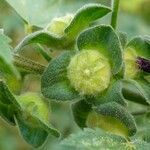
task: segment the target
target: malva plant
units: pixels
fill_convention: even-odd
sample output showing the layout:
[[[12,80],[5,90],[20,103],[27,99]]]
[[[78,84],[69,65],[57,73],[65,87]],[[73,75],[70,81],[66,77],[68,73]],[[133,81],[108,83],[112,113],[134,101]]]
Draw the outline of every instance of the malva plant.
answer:
[[[119,5],[120,1],[116,0],[111,1],[113,5],[112,9],[97,3],[87,4],[79,9],[74,15],[69,13],[64,16],[54,18],[43,27],[39,22],[30,23],[28,19],[25,18],[12,0],[6,0],[23,18],[28,24],[31,30],[19,44],[14,49],[9,45],[10,40],[1,29],[0,38],[0,68],[1,72],[0,87],[0,116],[11,125],[17,126],[25,141],[36,148],[42,146],[49,134],[59,138],[62,134],[55,127],[51,121],[51,114],[50,101],[65,102],[70,100],[73,117],[76,123],[81,129],[85,129],[80,133],[74,135],[67,139],[61,141],[59,145],[53,149],[67,150],[76,149],[80,150],[89,149],[93,150],[102,149],[115,149],[148,150],[150,147],[150,135],[145,133],[150,131],[150,124],[149,120],[150,108],[150,36],[138,37],[134,37],[131,41],[127,42],[127,38],[126,34],[116,30]],[[7,79],[9,75],[14,76],[17,80],[22,80],[22,76],[35,73],[41,76],[41,93],[34,93],[29,91],[25,93],[17,94],[12,92]],[[21,51],[29,44],[37,44],[40,48],[40,54],[50,63],[46,66],[42,65],[21,55]],[[91,24],[96,20],[101,18],[109,13],[112,13],[111,24],[107,25]],[[137,118],[138,114],[144,116],[146,121],[142,121],[147,124],[141,137]],[[131,112],[129,108],[132,101],[142,106],[144,110],[137,112]],[[59,50],[59,56],[51,58],[45,50],[43,45],[54,51]],[[33,26],[37,26],[41,29],[31,33]]]

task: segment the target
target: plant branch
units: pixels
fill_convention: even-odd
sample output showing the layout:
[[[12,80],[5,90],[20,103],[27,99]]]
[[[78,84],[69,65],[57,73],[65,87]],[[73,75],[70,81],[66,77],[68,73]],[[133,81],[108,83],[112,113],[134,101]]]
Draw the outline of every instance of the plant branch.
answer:
[[[141,111],[132,112],[132,115],[136,116],[141,115],[147,114],[149,112],[145,110],[141,110]]]
[[[48,62],[52,59],[44,49],[40,44],[37,44],[37,49],[36,49]]]
[[[46,67],[45,66],[31,60],[21,56],[17,54],[13,54],[13,62],[15,66],[25,71],[36,74],[42,74],[44,71]]]
[[[111,20],[111,25],[115,30],[117,26],[117,22],[118,12],[119,8],[120,0],[112,0],[112,8],[113,8]]]

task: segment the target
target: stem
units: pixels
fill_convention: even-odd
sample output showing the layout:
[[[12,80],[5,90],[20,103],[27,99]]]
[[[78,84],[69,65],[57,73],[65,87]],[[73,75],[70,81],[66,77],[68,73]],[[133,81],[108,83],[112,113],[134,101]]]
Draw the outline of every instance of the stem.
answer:
[[[36,50],[45,58],[48,62],[52,59],[44,49],[40,44],[37,44],[37,46],[38,46]]]
[[[26,35],[32,33],[32,28],[33,30],[32,25],[26,24],[25,23],[24,30],[25,28],[25,33]]]
[[[142,110],[141,111],[133,112],[132,111],[132,115],[136,116],[140,115],[144,115],[148,113],[148,111]]]
[[[119,8],[120,0],[112,0],[112,3],[113,7],[112,5],[113,9],[111,20],[111,25],[115,30],[117,26],[117,22],[118,12]]]
[[[44,71],[46,67],[45,66],[31,60],[21,56],[17,54],[13,54],[13,60],[14,58],[13,62],[16,67],[18,67],[23,70],[31,73],[38,74],[42,74]]]

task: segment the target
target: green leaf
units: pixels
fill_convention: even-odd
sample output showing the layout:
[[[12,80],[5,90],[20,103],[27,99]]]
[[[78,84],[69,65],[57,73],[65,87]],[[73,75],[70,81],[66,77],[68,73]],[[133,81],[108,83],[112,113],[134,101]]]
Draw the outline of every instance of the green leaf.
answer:
[[[18,78],[19,76],[19,75],[17,71],[12,62],[13,60],[13,58],[11,54],[11,48],[9,44],[11,42],[10,38],[9,38],[5,35],[2,33],[0,33],[0,72],[11,74],[15,74]]]
[[[150,82],[150,75],[145,75],[144,78],[149,84]]]
[[[59,56],[51,61],[48,66],[46,70],[44,72],[41,79],[41,90],[44,96],[50,99],[58,100],[60,101],[73,100],[77,100],[82,99],[79,95],[70,85],[70,83],[67,77],[67,68],[69,64],[71,57],[74,54],[71,52],[65,52]]]
[[[132,141],[130,142],[125,140],[118,136],[112,135],[110,134],[97,129],[98,130],[85,129],[85,130],[75,134],[72,134],[71,136],[64,140],[59,144],[55,147],[52,149],[59,150],[149,150],[150,144],[147,143],[143,141],[137,140]]]
[[[150,113],[145,113],[147,114],[143,115],[136,116],[136,120],[138,127],[138,131],[134,138],[142,140],[146,142],[150,143],[150,133],[149,135],[150,131]]]
[[[150,36],[144,36],[145,39],[148,44],[150,45]]]
[[[0,116],[5,120],[12,125],[14,125],[17,123],[21,132],[21,133],[27,142],[35,147],[42,145],[49,133],[50,134],[59,137],[60,135],[58,131],[50,125],[49,118],[49,109],[46,103],[39,96],[34,93],[28,93],[18,96],[14,96],[10,91],[4,81],[0,80]],[[16,117],[16,120],[14,120],[14,117]]]
[[[143,90],[143,94],[146,98],[148,101],[146,102],[150,103],[150,83],[146,82],[148,81],[142,80],[137,80],[137,81],[142,88]]]
[[[38,0],[38,2],[35,0],[6,0],[16,11],[28,24],[37,26],[42,27],[46,27],[46,26],[52,19],[52,18],[64,15],[67,13],[73,13],[80,7],[90,2],[99,2],[96,0],[86,0],[88,1],[82,0],[78,1],[74,0],[69,0],[71,1],[65,0],[61,0],[63,1],[57,0]],[[100,0],[99,1],[100,3]]]
[[[48,103],[42,99],[42,98],[39,94],[35,93],[34,93],[29,92],[18,96],[16,96],[17,101],[19,104],[23,112],[29,113],[32,116],[39,119],[40,120],[44,123],[47,124],[49,123],[50,115],[51,115],[50,112],[48,105]]]
[[[75,15],[68,27],[64,29],[64,35],[62,36],[56,35],[53,33],[46,31],[38,31],[29,35],[23,39],[15,49],[16,51],[20,51],[24,46],[33,43],[37,43],[44,44],[55,50],[69,49],[73,48],[75,44],[75,40],[78,34],[84,29],[89,26],[89,24],[97,19],[102,17],[111,11],[110,10],[108,7],[97,4],[88,4],[90,5],[86,5],[78,10]]]
[[[42,145],[45,141],[48,135],[48,134],[45,130],[41,128],[39,124],[36,124],[38,123],[34,120],[29,119],[27,120],[25,119],[21,116],[17,117],[19,116],[16,116],[16,122],[19,128],[21,134],[26,141],[31,145],[36,148]]]
[[[15,113],[19,110],[17,109],[20,109],[19,105],[16,100],[14,96],[10,91],[8,87],[3,80],[0,79],[0,115],[4,120],[12,125],[15,125],[14,117]]]
[[[92,107],[90,103],[89,105],[85,100],[82,100],[77,102],[73,104],[72,103],[72,108],[71,106],[74,118],[75,121],[80,128],[82,128],[86,127],[86,120],[88,116],[88,114],[92,111]]]
[[[110,61],[111,66],[112,64],[112,71],[114,75],[120,72],[121,71],[123,63],[122,53],[122,49],[121,44],[118,37],[113,29],[109,26],[101,25],[102,26],[97,26],[86,30],[80,34],[77,40],[77,45],[80,51],[81,50],[97,50],[104,54]]]
[[[58,131],[51,126],[49,121],[50,117],[50,112],[46,102],[44,102],[44,100],[35,93],[25,93],[25,94],[18,96],[16,96],[16,99],[19,104],[21,108],[21,112],[20,110],[19,113],[15,114],[15,121],[18,126],[19,129],[21,134],[26,141],[26,142],[30,144],[34,147],[36,148],[42,145],[45,141],[48,135],[50,134],[54,136],[59,137],[60,135]]]
[[[37,123],[35,124],[39,124],[39,125],[38,129],[40,127],[45,130],[49,135],[49,133],[57,137],[61,136],[60,135],[59,132],[50,125],[50,121],[51,115],[50,108],[48,106],[49,104],[45,101],[44,100],[40,95],[35,93],[29,93],[31,92],[27,93],[26,93],[19,96],[16,96],[16,98],[22,110],[22,116],[25,116],[25,118],[31,118],[31,120],[35,120],[33,121]],[[21,116],[19,118],[17,117],[18,120]],[[30,124],[30,119],[29,122]]]
[[[104,16],[111,11],[108,7],[97,4],[87,4],[89,5],[85,5],[85,6],[78,10],[70,24],[65,30],[65,32],[68,36],[72,38],[73,37],[75,38],[77,35],[79,33],[84,29],[88,27],[90,23]]]
[[[127,42],[127,34],[123,32],[119,32],[118,34],[123,50],[126,46]]]
[[[0,102],[6,105],[13,105],[14,107],[18,107],[20,110],[20,107],[14,96],[9,89],[5,82],[1,79],[0,80]]]
[[[51,32],[44,31],[42,30],[43,31],[38,31],[30,34],[27,36],[16,46],[15,51],[17,52],[21,51],[22,48],[27,45],[33,43],[37,43],[44,44],[52,48],[53,49],[59,49],[57,50],[64,48],[69,44],[65,42],[66,39],[62,37],[58,37],[53,34],[49,33]]]
[[[150,44],[149,40],[150,42],[150,37],[146,36],[148,37],[144,37],[138,36],[140,37],[136,37],[131,40],[127,45],[127,47],[131,47],[131,48],[135,49],[138,55],[139,56],[143,56],[145,58],[150,59]]]
[[[97,105],[102,104],[110,102],[115,102],[123,106],[126,106],[127,105],[125,101],[125,99],[122,93],[122,89],[123,87],[122,82],[121,80],[115,81],[116,80],[112,81],[107,91],[105,91],[105,93],[96,97],[95,100],[96,98],[95,105]]]
[[[149,95],[150,88],[149,83],[143,80],[144,81],[140,80],[123,80],[123,88],[122,92],[124,97],[125,97],[125,99],[138,103],[145,105],[150,105],[150,93]]]
[[[2,118],[3,119],[8,123],[12,125],[15,125],[14,115],[13,117],[14,111],[12,105],[7,105],[0,102],[0,115]]]
[[[136,125],[134,119],[128,111],[122,106],[114,102],[110,102],[102,105],[97,106],[94,108],[94,112],[90,113],[87,119],[87,123],[88,127],[98,127],[103,129],[111,133],[125,137],[132,136],[136,133]]]

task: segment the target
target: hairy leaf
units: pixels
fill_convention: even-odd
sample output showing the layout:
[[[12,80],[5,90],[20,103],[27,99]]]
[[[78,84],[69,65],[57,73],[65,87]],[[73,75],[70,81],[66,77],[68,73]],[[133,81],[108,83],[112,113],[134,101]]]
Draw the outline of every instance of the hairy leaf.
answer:
[[[95,105],[102,104],[110,102],[115,102],[124,106],[125,106],[127,105],[125,101],[125,99],[122,93],[122,89],[123,87],[122,82],[121,80],[115,81],[116,80],[112,81],[107,91],[105,91],[105,93],[101,95],[96,96],[96,98]]]
[[[67,13],[74,13],[77,9],[85,4],[92,2],[100,2],[100,0],[88,0],[86,1],[82,0],[78,1],[74,0],[61,0],[63,1],[57,0],[38,0],[38,2],[35,0],[6,0],[27,23],[31,25],[35,25],[40,27],[44,27],[49,23],[52,18],[64,15]]]
[[[45,141],[48,135],[48,133],[43,129],[41,127],[36,121],[32,119],[32,120],[28,118],[28,120],[23,118],[22,116],[17,116],[16,114],[16,122],[19,128],[21,134],[26,141],[31,145],[36,148],[42,145]]]
[[[123,32],[119,32],[118,34],[123,50],[126,46],[127,42],[127,34]]]
[[[150,44],[149,40],[150,42],[150,37],[149,36],[145,37],[139,37],[141,36],[137,37],[136,37],[131,40],[127,45],[127,47],[131,47],[131,48],[135,49],[138,55],[139,56],[149,59],[150,59]]]
[[[27,93],[23,95],[18,96],[14,96],[10,91],[6,84],[1,79],[0,84],[0,116],[5,120],[12,125],[18,124],[19,129],[25,140],[30,144],[35,147],[38,147],[43,144],[49,133],[50,134],[59,137],[60,135],[58,131],[50,125],[49,119],[49,109],[46,103],[39,96],[34,93]],[[16,119],[13,118],[16,117]]]
[[[98,130],[85,129],[85,130],[76,134],[73,134],[68,138],[62,141],[62,142],[53,148],[56,150],[94,150],[117,150],[139,150],[149,150],[150,144],[147,143],[143,141],[138,140],[132,141],[130,142],[125,140],[118,136],[112,135],[97,129]]]
[[[120,72],[121,71],[123,63],[122,53],[122,49],[121,44],[118,37],[113,29],[109,26],[102,25],[100,26],[93,27],[82,32],[79,36],[77,40],[77,45],[80,51],[81,50],[97,50],[104,54],[110,61],[110,63],[112,66],[112,71],[114,75]]]
[[[13,114],[14,114],[13,106],[11,105],[7,105],[0,102],[0,115],[2,118],[3,119],[8,123],[11,125],[15,125],[15,122]]]
[[[88,116],[88,114],[92,111],[92,107],[90,103],[89,105],[85,100],[82,100],[77,102],[73,104],[72,105],[72,110],[75,122],[76,122],[79,127],[84,128],[86,127],[86,120]]]
[[[41,80],[41,90],[44,96],[48,98],[57,100],[61,101],[72,100],[78,99],[82,99],[79,95],[70,85],[70,83],[67,77],[67,68],[69,64],[71,57],[74,54],[71,52],[65,52],[58,57],[52,60],[43,74]]]
[[[77,36],[80,32],[81,31],[87,27],[88,27],[91,22],[96,20],[97,19],[102,17],[111,11],[110,10],[108,7],[97,4],[88,4],[90,5],[86,5],[77,11],[74,17],[68,27],[64,29],[64,36],[56,35],[48,31],[38,31],[29,35],[23,39],[15,49],[16,51],[20,51],[24,46],[33,43],[37,43],[44,44],[55,50],[69,49],[74,47],[75,43],[75,40]],[[59,30],[58,28],[55,30]]]
[[[9,88],[8,88],[3,80],[0,80],[0,116],[6,121],[12,125],[15,125],[14,116],[14,114],[18,111],[18,107],[20,109],[19,105],[16,100],[13,94],[10,92]]]
[[[149,95],[150,88],[149,83],[143,80],[123,80],[123,88],[122,93],[123,91],[123,97],[124,95],[125,99],[138,103],[145,105],[150,105],[150,93]]]
[[[21,119],[20,117],[24,118],[24,122],[25,120],[29,125],[30,123],[32,124],[32,119],[33,121],[33,128],[35,124],[39,126],[38,128],[42,128],[43,130],[47,132],[47,134],[51,134],[57,137],[61,136],[60,135],[59,132],[55,129],[54,129],[50,123],[51,116],[50,112],[51,113],[48,106],[48,103],[44,101],[44,99],[39,95],[35,93],[26,93],[19,96],[16,96],[17,101],[19,104],[22,110],[22,115],[19,115],[19,117],[16,117],[18,121],[19,120]],[[28,120],[28,118],[32,118]],[[32,128],[32,125],[31,126],[30,128]],[[23,120],[21,121],[22,123],[23,121]],[[32,136],[34,136],[33,134]],[[30,121],[31,119],[31,122]]]
[[[144,115],[135,116],[138,128],[138,131],[134,138],[137,139],[143,140],[149,143],[150,143],[150,133],[149,135],[150,129],[150,113],[148,112]]]
[[[11,74],[15,74],[18,78],[19,76],[19,75],[17,71],[12,62],[13,60],[13,58],[11,54],[12,53],[11,50],[12,49],[10,45],[8,44],[11,42],[10,38],[7,37],[7,36],[0,32],[0,72]]]
[[[93,112],[88,116],[87,123],[88,127],[98,127],[103,129],[111,133],[125,137],[132,136],[136,133],[136,127],[134,119],[126,109],[122,106],[114,102],[110,102],[102,105],[97,106],[94,108],[94,112]]]
[[[86,5],[77,11],[77,12],[71,22],[69,26],[65,29],[65,33],[70,37],[73,38],[74,36],[74,39],[77,35],[79,33],[84,29],[89,26],[89,23],[93,22],[93,21],[98,19],[102,17],[111,11],[108,7],[102,5],[96,4],[89,4],[87,5]]]
[[[50,33],[50,32],[45,31],[41,30],[43,31],[38,31],[30,34],[27,36],[16,46],[15,51],[18,52],[25,46],[32,43],[37,43],[44,44],[51,47],[51,48],[58,49],[65,48],[65,47],[68,43],[66,45],[65,39],[66,41],[66,39],[62,37],[58,37],[55,35]]]

